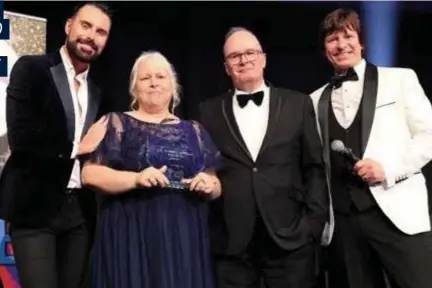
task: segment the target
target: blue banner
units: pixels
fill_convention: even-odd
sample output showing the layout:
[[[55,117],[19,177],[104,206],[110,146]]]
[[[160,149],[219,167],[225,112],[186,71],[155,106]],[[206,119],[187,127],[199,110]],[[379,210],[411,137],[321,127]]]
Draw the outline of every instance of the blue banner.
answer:
[[[0,40],[9,40],[10,38],[10,23],[9,19],[4,19],[4,1],[0,0]],[[7,77],[8,71],[8,61],[6,56],[2,55],[1,56],[1,51],[0,54],[0,77]]]
[[[0,0],[0,40],[9,40],[10,38],[10,24],[8,19],[4,19],[4,1],[2,0]]]
[[[9,19],[3,19],[3,15],[2,18],[0,20],[0,40],[9,40],[10,38],[10,23]],[[0,14],[3,14],[3,10],[2,13]]]
[[[7,77],[8,71],[8,64],[7,57],[5,56],[0,56],[0,77]]]

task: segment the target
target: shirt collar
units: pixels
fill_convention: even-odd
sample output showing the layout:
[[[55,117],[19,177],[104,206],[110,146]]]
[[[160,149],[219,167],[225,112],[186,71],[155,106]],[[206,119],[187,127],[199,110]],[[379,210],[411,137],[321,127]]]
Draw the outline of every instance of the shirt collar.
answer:
[[[361,59],[357,64],[352,67],[352,68],[357,75],[358,79],[358,81],[352,82],[349,83],[360,83],[362,86],[362,84],[364,80],[364,76],[366,67],[366,63],[365,59]],[[334,90],[338,90],[342,88],[348,82],[344,82],[340,87],[334,89]]]
[[[61,50],[60,48],[60,53],[62,61],[65,67],[67,73],[72,75],[77,76],[85,80],[86,82],[88,76],[89,68],[87,69],[83,72],[77,75],[74,67],[71,62],[70,58],[67,53],[66,50],[65,46],[62,46]]]
[[[243,94],[252,94],[257,92],[260,91],[266,92],[268,89],[268,88],[265,83],[264,80],[261,85],[258,88],[251,92],[246,92],[241,90],[235,89],[235,91],[234,95]]]
[[[353,68],[360,80],[364,78],[364,75],[366,67],[366,63],[365,59],[363,59],[358,63],[357,63]]]

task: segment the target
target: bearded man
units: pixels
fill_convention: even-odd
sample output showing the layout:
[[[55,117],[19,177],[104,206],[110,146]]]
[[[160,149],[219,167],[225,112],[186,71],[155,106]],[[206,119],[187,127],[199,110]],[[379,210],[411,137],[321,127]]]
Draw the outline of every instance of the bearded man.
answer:
[[[26,55],[17,60],[11,72],[6,94],[6,114],[8,137],[11,153],[2,172],[0,180],[0,218],[8,222],[10,231],[16,264],[22,288],[76,288],[80,286],[88,259],[89,243],[89,234],[86,228],[86,222],[80,203],[82,192],[80,177],[80,165],[77,157],[92,151],[102,137],[106,128],[103,119],[94,124],[99,108],[99,90],[88,76],[89,64],[101,54],[106,44],[111,26],[111,16],[106,6],[97,3],[79,5],[66,22],[65,28],[66,38],[65,44],[56,52],[45,55]]]

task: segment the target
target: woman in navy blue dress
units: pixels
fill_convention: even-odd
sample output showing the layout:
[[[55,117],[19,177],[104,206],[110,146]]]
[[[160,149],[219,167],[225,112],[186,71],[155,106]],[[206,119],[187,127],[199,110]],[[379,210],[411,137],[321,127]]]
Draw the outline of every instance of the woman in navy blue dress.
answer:
[[[92,256],[93,288],[214,288],[207,223],[207,202],[220,196],[221,188],[215,172],[219,165],[220,155],[206,131],[196,122],[180,120],[170,113],[170,108],[178,104],[178,90],[175,72],[164,56],[156,51],[142,54],[136,61],[131,74],[130,91],[133,97],[133,111],[125,113],[111,113],[107,115],[107,128],[105,136],[94,152],[86,157],[82,174],[83,183],[101,192],[101,204],[98,224]]]

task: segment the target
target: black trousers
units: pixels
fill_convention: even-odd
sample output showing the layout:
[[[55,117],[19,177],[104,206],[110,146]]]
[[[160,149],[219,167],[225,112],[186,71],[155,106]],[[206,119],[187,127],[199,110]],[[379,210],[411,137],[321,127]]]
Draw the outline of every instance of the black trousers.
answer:
[[[258,217],[251,241],[246,251],[240,255],[230,256],[220,256],[216,257],[216,279],[218,288],[260,288],[263,283],[268,288],[315,288],[317,277],[317,252],[319,247],[318,243],[314,244],[309,244],[294,251],[286,251],[279,247],[271,238],[262,220]]]
[[[89,242],[87,229],[81,213],[77,195],[73,193],[64,195],[63,202],[56,216],[47,227],[37,229],[33,229],[11,225],[11,237],[16,265],[20,282],[22,288],[76,288],[80,287],[85,270],[87,266],[89,247]]]
[[[392,288],[432,288],[432,232],[415,235],[406,235],[396,228],[377,206],[363,212],[353,212],[350,216],[335,212],[335,229],[333,239],[328,249],[329,279],[330,288],[387,288],[385,277],[387,275]]]

